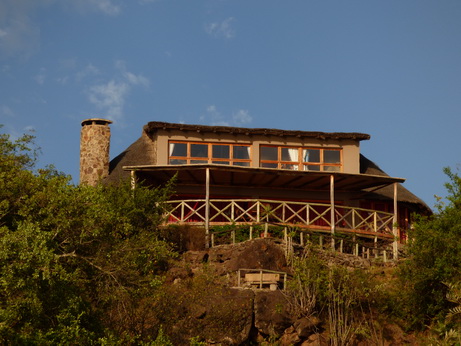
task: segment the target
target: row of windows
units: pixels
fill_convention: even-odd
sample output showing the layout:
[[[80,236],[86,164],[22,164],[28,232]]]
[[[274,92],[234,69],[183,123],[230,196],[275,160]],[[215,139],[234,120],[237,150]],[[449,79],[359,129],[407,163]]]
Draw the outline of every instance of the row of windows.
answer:
[[[261,145],[260,150],[260,167],[294,170],[317,171],[341,171],[342,164],[341,149],[309,148]],[[204,164],[208,163],[249,167],[251,164],[251,146],[242,144],[201,143],[185,142],[169,142],[169,163],[177,165],[182,164]]]
[[[205,143],[172,142],[169,143],[169,160],[170,164],[199,164],[208,163],[229,165],[242,166],[250,166],[250,145]]]
[[[307,148],[286,147],[266,146],[261,146],[260,153],[260,166],[262,167],[283,169],[313,171],[341,171],[341,149]]]

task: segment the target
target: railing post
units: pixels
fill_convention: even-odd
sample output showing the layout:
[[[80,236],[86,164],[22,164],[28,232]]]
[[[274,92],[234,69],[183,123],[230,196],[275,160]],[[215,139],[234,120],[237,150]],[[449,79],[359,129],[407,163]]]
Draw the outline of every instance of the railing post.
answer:
[[[238,280],[238,287],[242,286],[241,285],[241,277],[240,279],[241,273],[239,268],[238,272],[237,276],[238,274],[237,282]]]
[[[334,175],[330,175],[330,213],[330,222],[332,238],[331,239],[331,246],[334,251],[335,248],[335,241],[334,237],[335,231],[335,209],[334,188]]]
[[[397,183],[394,183],[394,206],[393,227],[393,234],[394,238],[393,247],[393,260],[397,260],[398,258],[398,238],[397,219],[398,221],[397,215],[398,211],[397,206],[397,187],[398,187]]]
[[[206,168],[206,186],[205,215],[205,221],[206,241],[206,247],[209,247],[209,218],[210,210],[209,206],[210,192],[210,172],[209,168]]]
[[[259,200],[256,202],[257,210],[257,220],[256,220],[259,224],[260,220],[260,214],[261,204]]]
[[[184,207],[186,202],[185,201],[181,201],[180,203],[181,207],[181,215],[180,222],[184,222]]]

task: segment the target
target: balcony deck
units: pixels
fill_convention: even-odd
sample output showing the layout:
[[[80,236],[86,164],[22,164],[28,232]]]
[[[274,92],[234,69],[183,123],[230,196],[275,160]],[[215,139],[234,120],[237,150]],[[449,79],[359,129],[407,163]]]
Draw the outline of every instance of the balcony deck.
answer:
[[[258,199],[211,199],[208,204],[209,208],[207,212],[207,199],[194,199],[192,200],[179,200],[167,201],[168,209],[165,213],[166,224],[178,224],[201,225],[210,227],[218,225],[248,225],[269,224],[302,229],[324,233],[339,233],[354,234],[361,237],[390,240],[394,239],[393,226],[394,214],[380,211],[345,206],[320,203],[298,202]]]

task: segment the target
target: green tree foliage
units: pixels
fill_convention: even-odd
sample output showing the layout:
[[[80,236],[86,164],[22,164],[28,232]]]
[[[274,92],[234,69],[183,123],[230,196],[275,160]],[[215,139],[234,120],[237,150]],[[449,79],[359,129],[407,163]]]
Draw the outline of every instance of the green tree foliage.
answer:
[[[406,311],[406,320],[412,320],[412,327],[421,327],[428,324],[432,318],[443,319],[452,305],[446,298],[447,288],[446,283],[455,283],[460,281],[461,277],[461,178],[448,167],[444,171],[450,179],[446,186],[448,192],[447,203],[439,202],[436,213],[432,216],[418,218],[410,235],[410,240],[408,246],[408,258],[402,266],[400,274],[402,288],[402,297]]]
[[[139,187],[134,190],[127,183],[116,186],[76,186],[71,184],[69,177],[57,172],[52,168],[33,170],[37,151],[34,145],[34,137],[30,134],[13,141],[8,134],[0,134],[0,343],[42,343],[86,344],[96,340],[107,340],[108,334],[111,340],[148,340],[154,326],[148,323],[149,314],[146,304],[162,281],[162,275],[169,259],[174,256],[171,246],[159,237],[158,226],[162,218],[159,204],[171,194],[171,186],[160,189],[150,189]]]

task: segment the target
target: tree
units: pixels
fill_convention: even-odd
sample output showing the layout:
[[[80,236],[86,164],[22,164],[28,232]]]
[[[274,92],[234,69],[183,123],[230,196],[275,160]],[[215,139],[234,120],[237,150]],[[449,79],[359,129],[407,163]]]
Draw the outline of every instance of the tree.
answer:
[[[147,324],[148,314],[143,304],[154,295],[168,262],[175,254],[170,244],[161,239],[158,227],[162,220],[161,203],[171,194],[171,185],[164,188],[152,189],[137,187],[134,191],[127,182],[117,186],[75,186],[70,183],[70,177],[56,171],[51,167],[35,171],[34,167],[37,152],[32,135],[25,135],[14,141],[6,134],[0,134],[0,343],[88,343],[110,335],[125,340],[136,338],[147,339],[154,326]]]
[[[459,282],[461,278],[461,178],[448,167],[443,170],[450,180],[445,186],[448,192],[447,203],[443,203],[440,199],[437,208],[437,212],[431,216],[418,218],[410,235],[410,240],[408,246],[408,258],[402,266],[400,273],[402,285],[405,289],[404,299],[408,314],[408,318],[412,318],[412,325],[421,327],[429,323],[432,318],[442,319],[447,313],[451,303],[446,299],[447,287],[446,283],[452,283]]]

